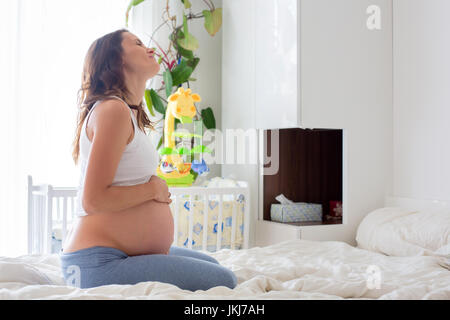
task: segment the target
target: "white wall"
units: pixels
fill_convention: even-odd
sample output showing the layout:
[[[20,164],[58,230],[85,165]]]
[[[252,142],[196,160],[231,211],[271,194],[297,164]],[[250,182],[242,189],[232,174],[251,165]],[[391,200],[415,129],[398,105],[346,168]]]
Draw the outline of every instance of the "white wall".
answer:
[[[198,80],[189,82],[191,88],[194,93],[198,93],[201,97],[203,101],[196,103],[199,113],[201,109],[209,107],[213,110],[216,120],[216,125],[217,129],[221,129],[221,113],[222,106],[221,85],[222,33],[222,29],[213,37],[204,29],[204,19],[198,19],[188,20],[189,32],[195,36],[199,43],[199,48],[193,54],[201,59],[192,76]],[[135,7],[130,20],[130,26],[135,34],[139,36],[147,46],[153,32],[163,21],[162,17],[166,6],[166,1],[159,1],[147,0]],[[182,25],[183,21],[182,11],[188,12],[179,0],[169,0],[170,16],[176,16],[176,26]],[[170,26],[165,25],[156,32],[155,38],[164,50],[168,49],[169,41],[168,37],[172,29]],[[192,6],[191,10],[193,14],[198,14],[203,10],[207,9],[206,4],[202,1],[191,1]],[[221,165],[212,163],[208,177],[221,176]],[[159,88],[162,78],[157,76],[153,81],[152,88]],[[216,8],[222,8],[222,0],[214,0],[214,4]],[[193,132],[192,125],[184,125],[187,129]],[[155,138],[156,144],[159,140],[159,137]],[[162,67],[160,73],[164,72]]]
[[[302,67],[301,90],[302,126],[309,128],[342,128],[344,132],[344,157],[343,170],[344,188],[343,192],[344,226],[315,226],[302,229],[302,237],[314,240],[342,240],[354,245],[357,227],[361,221],[369,212],[384,205],[385,195],[389,193],[392,183],[392,42],[392,0],[302,0],[301,15],[301,47]],[[365,10],[374,3],[381,9],[381,30],[369,30],[366,26],[368,15]]]
[[[223,99],[222,126],[224,135],[226,129],[240,129],[247,130],[256,127],[255,118],[255,82],[254,77],[255,59],[253,54],[255,50],[254,5],[256,0],[225,0],[223,11],[223,37],[222,80]],[[250,246],[254,245],[255,233],[255,222],[257,218],[258,198],[258,164],[223,164],[222,169],[223,176],[234,175],[236,179],[247,181],[250,187],[250,224],[249,228],[250,240]]]
[[[393,196],[428,199],[450,200],[450,46],[450,0],[394,0],[394,136],[394,151]]]

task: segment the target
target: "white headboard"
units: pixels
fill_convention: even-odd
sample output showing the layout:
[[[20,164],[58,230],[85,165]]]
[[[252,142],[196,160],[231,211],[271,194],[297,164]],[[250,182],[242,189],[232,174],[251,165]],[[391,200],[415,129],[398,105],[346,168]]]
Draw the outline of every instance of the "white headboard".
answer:
[[[416,209],[420,210],[425,209],[450,209],[450,201],[445,200],[429,199],[421,199],[401,197],[389,196],[385,196],[385,206],[398,206],[403,207],[409,209]]]

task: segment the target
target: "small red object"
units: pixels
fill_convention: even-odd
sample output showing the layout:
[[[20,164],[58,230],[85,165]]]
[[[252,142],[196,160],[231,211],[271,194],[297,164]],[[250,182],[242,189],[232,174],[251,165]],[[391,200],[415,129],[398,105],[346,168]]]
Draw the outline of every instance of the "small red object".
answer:
[[[330,210],[329,215],[335,217],[342,217],[342,201],[330,201]]]

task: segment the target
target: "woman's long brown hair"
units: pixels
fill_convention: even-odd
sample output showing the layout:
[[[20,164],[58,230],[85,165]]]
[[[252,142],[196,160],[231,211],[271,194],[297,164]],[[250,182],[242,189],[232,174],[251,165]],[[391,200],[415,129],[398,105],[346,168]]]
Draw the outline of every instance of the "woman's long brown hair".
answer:
[[[79,144],[82,125],[89,111],[96,101],[104,99],[108,96],[116,96],[122,99],[130,106],[129,99],[130,93],[125,84],[125,80],[122,65],[123,67],[122,55],[123,51],[121,43],[123,38],[122,34],[129,31],[126,29],[120,29],[104,36],[94,41],[89,48],[85,57],[82,78],[81,87],[78,91],[77,98],[77,105],[78,109],[77,124],[73,146],[72,158],[77,166],[78,162],[80,148]],[[149,128],[155,130],[153,124],[149,119],[143,108],[143,101],[141,100],[138,106],[137,118],[139,128],[144,131],[144,128]]]

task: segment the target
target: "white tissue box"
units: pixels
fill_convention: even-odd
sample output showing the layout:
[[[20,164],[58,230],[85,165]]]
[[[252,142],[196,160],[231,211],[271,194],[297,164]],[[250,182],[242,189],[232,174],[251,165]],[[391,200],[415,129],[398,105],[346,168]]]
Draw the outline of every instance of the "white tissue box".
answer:
[[[299,202],[292,204],[288,205],[278,204],[272,204],[270,212],[272,221],[283,222],[303,222],[310,221],[308,222],[322,221],[322,206],[323,205],[319,204]]]

